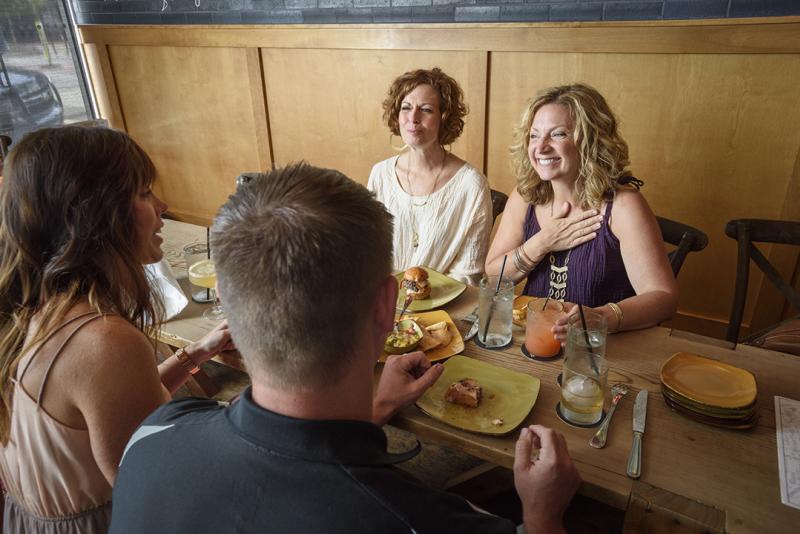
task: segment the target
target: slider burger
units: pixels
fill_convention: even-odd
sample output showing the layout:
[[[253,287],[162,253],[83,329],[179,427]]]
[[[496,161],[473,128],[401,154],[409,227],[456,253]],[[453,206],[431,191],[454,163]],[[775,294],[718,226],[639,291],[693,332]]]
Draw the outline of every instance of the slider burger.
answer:
[[[411,295],[416,300],[425,299],[429,297],[431,289],[428,280],[428,273],[423,267],[412,267],[405,271],[403,280],[401,286],[405,291],[407,295]]]

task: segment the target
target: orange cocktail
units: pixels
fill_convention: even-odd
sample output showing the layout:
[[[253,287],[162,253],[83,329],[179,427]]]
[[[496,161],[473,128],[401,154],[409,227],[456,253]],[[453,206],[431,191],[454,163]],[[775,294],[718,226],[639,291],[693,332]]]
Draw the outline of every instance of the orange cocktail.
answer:
[[[541,298],[530,301],[527,306],[527,317],[525,341],[525,347],[532,356],[548,358],[557,356],[561,348],[560,341],[554,338],[552,331],[555,322],[563,312],[563,303],[552,299],[548,300]]]

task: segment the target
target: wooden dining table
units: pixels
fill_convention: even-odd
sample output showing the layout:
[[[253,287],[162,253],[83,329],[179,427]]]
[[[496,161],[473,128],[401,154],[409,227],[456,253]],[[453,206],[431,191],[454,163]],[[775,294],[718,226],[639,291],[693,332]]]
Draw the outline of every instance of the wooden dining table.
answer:
[[[774,408],[775,395],[800,400],[800,359],[795,356],[712,339],[685,332],[659,327],[610,335],[608,341],[609,383],[626,383],[631,391],[621,402],[611,424],[607,445],[602,449],[591,448],[588,443],[596,429],[575,428],[564,423],[554,411],[561,395],[557,380],[563,360],[532,361],[520,353],[525,329],[514,325],[512,346],[502,350],[484,350],[471,341],[465,343],[464,356],[535,376],[542,381],[538,397],[524,424],[541,424],[555,429],[565,436],[572,457],[582,477],[581,493],[626,511],[625,532],[731,532],[735,533],[800,532],[800,510],[781,504]],[[669,409],[661,395],[660,368],[669,357],[678,352],[689,352],[747,369],[757,380],[759,418],[756,427],[746,431],[717,428],[696,422]],[[505,468],[512,468],[517,430],[498,437],[468,432],[431,418],[412,405],[398,414],[390,424]],[[200,316],[207,306],[191,302],[184,311],[161,327],[159,340],[177,348],[199,338],[216,324]],[[174,221],[165,221],[163,249],[179,281],[187,294],[188,284],[180,251],[185,244],[205,240],[205,228]],[[635,480],[626,477],[626,466],[632,440],[632,411],[634,397],[641,388],[649,391],[646,431],[644,435],[641,479]],[[471,325],[461,320],[477,306],[477,290],[469,286],[460,296],[444,306],[463,335]],[[230,356],[220,362],[243,369],[238,357]]]

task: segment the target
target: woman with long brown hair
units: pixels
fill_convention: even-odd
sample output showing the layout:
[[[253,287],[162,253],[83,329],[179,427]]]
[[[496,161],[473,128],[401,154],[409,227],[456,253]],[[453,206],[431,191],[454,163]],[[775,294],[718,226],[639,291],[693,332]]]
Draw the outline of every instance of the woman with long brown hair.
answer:
[[[123,132],[100,128],[66,127],[36,131],[22,139],[9,154],[0,193],[0,380],[3,386],[0,407],[0,474],[7,492],[3,522],[7,532],[106,532],[110,519],[111,488],[125,445],[140,422],[184,382],[196,365],[233,346],[225,322],[203,339],[179,351],[157,367],[154,344],[146,336],[162,315],[162,305],[149,288],[143,265],[161,260],[161,217],[167,206],[150,190],[156,171],[147,154]]]

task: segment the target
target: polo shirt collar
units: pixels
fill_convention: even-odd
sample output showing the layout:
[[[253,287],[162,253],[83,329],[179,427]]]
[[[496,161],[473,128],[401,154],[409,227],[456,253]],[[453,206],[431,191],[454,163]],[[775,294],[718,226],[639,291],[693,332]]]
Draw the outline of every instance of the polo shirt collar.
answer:
[[[292,458],[332,464],[363,465],[388,465],[403,462],[417,455],[421,448],[419,441],[412,450],[397,454],[388,452],[386,436],[381,428],[371,423],[353,420],[306,420],[289,417],[267,410],[254,403],[249,386],[234,404],[227,408],[226,417],[240,435],[249,441],[268,450],[272,453]]]

